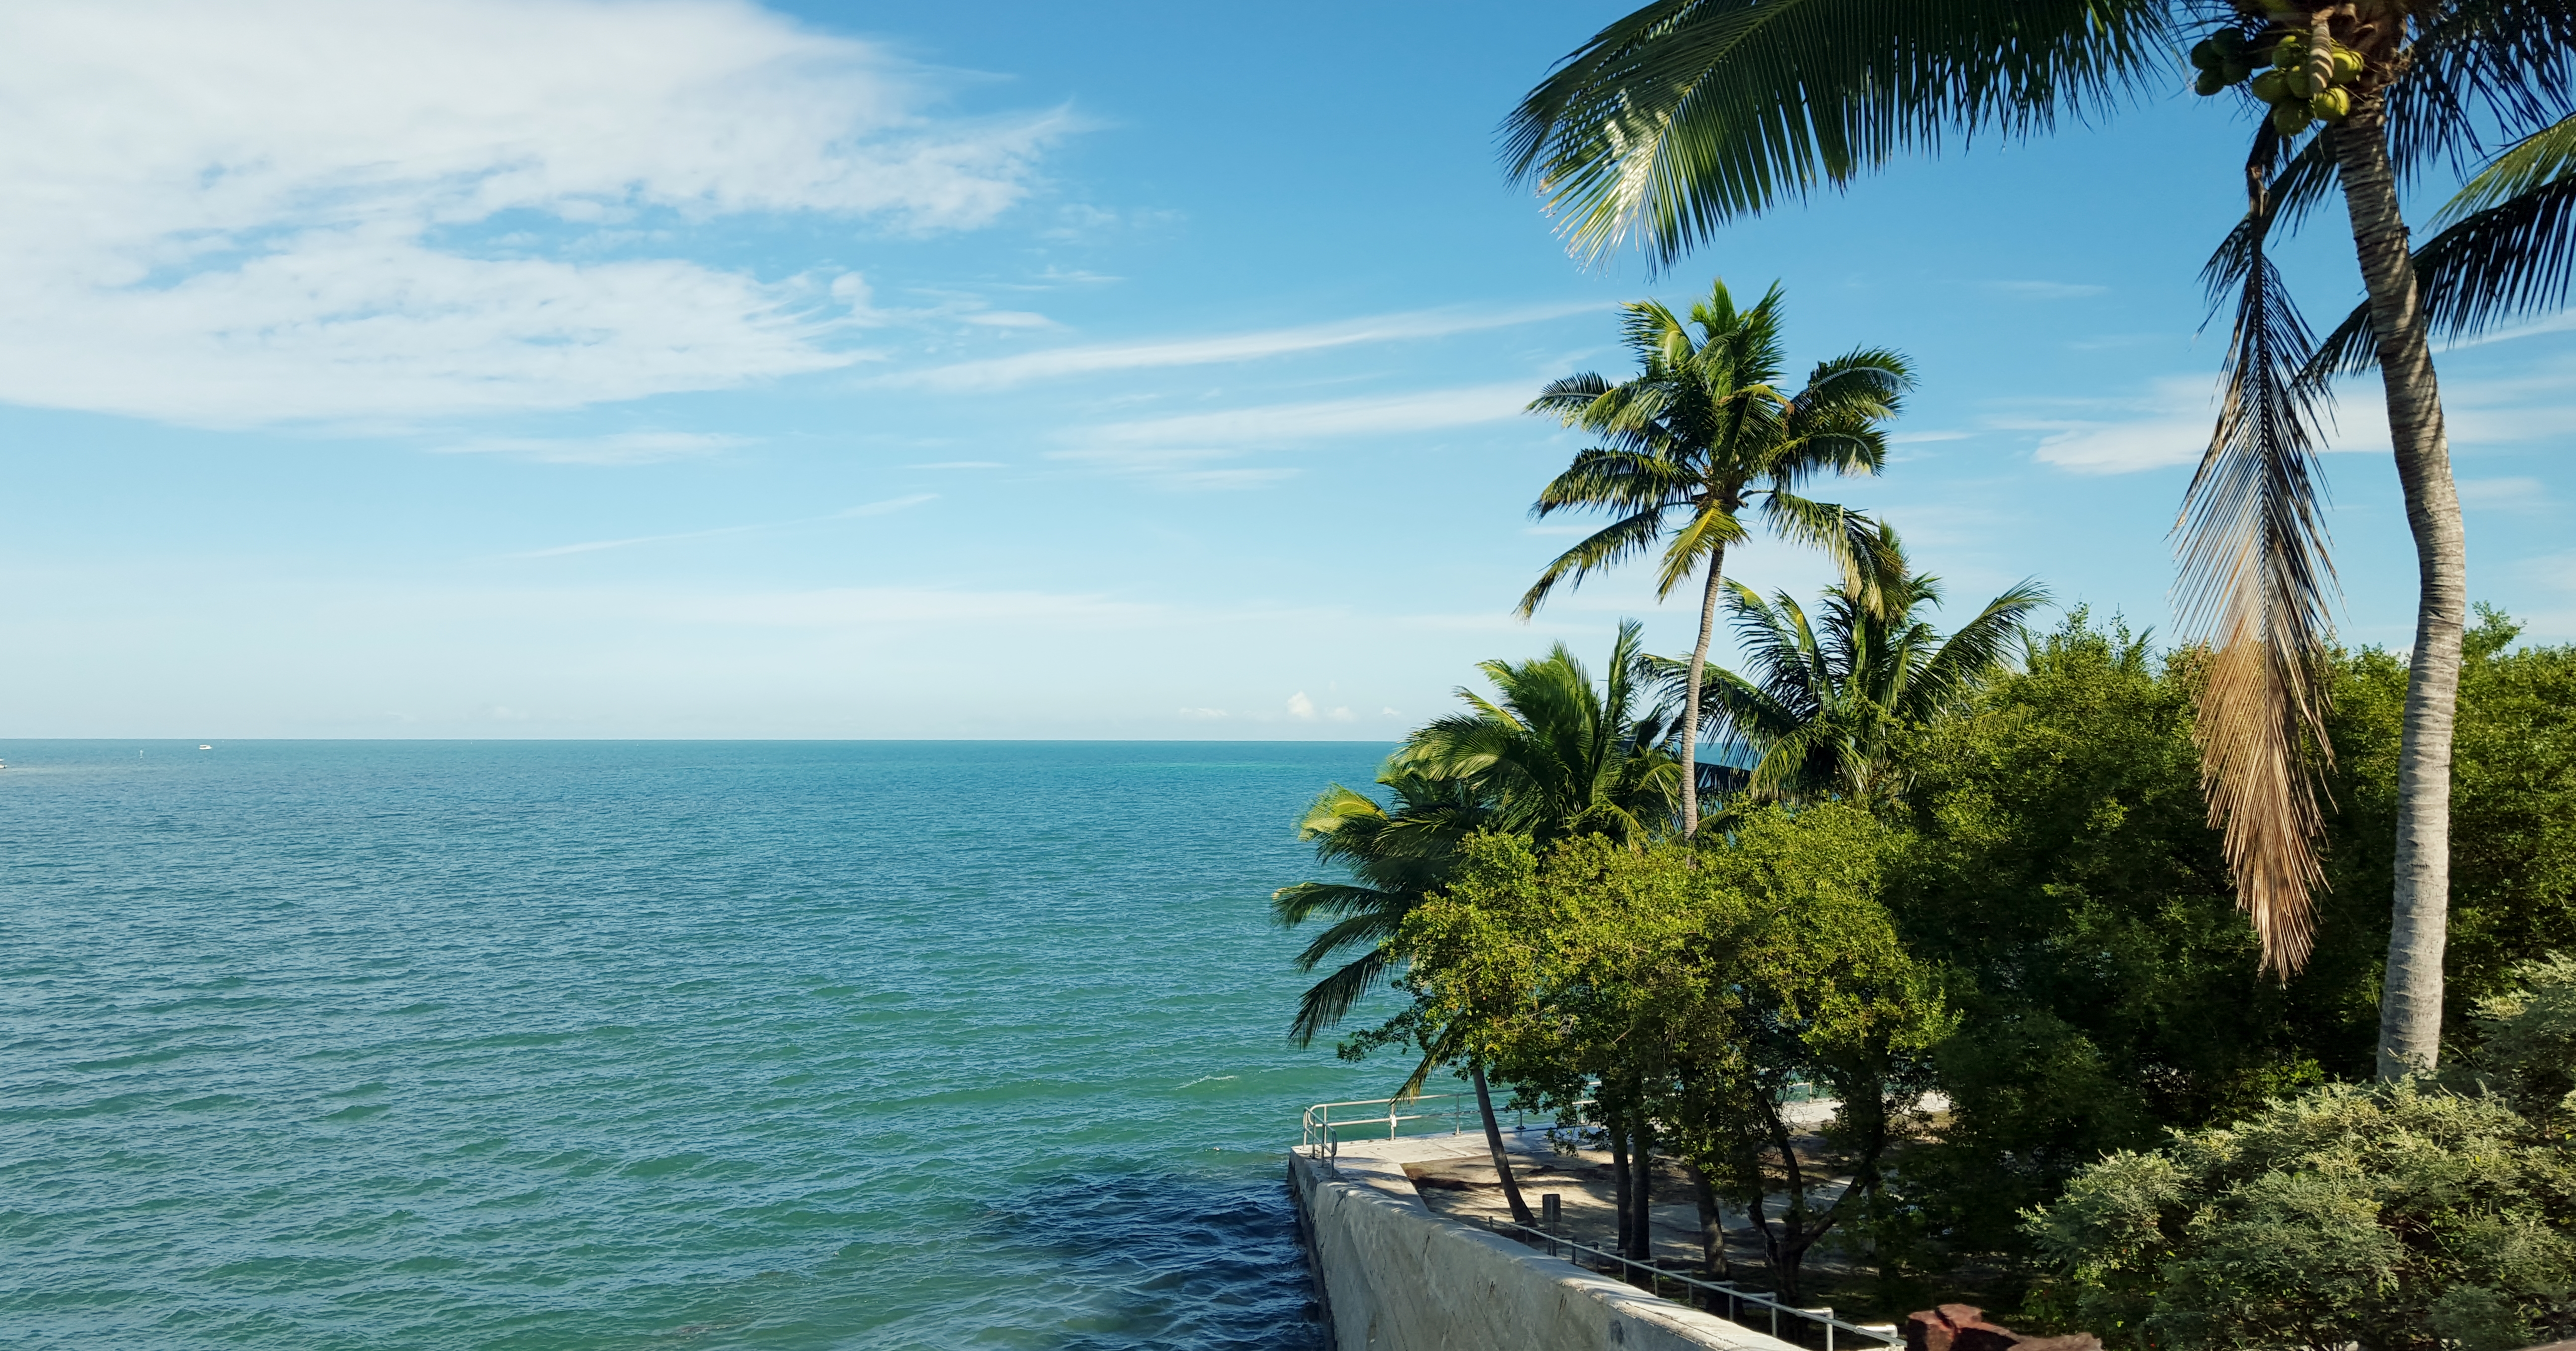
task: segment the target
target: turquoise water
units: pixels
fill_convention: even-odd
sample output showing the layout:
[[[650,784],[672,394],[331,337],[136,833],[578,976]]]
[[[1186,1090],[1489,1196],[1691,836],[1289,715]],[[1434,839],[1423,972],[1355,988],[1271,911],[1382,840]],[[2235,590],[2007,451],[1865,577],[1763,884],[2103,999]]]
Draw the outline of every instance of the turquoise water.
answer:
[[[1284,1045],[1296,938],[1266,925],[1267,891],[1311,872],[1292,820],[1326,781],[1366,782],[1380,745],[1105,743],[225,743],[36,743],[0,745],[0,1326],[12,1348],[1320,1348],[1280,1175],[1306,1102],[1381,1095],[1403,1066],[1353,1067]]]

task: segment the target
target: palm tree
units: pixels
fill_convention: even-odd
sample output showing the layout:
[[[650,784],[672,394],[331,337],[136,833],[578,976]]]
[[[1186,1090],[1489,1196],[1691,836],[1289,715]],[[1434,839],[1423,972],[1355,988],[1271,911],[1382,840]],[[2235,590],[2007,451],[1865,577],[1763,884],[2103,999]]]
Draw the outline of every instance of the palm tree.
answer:
[[[1856,517],[1798,494],[1802,481],[1818,473],[1875,474],[1887,453],[1883,423],[1895,415],[1912,378],[1904,358],[1887,349],[1863,348],[1818,364],[1796,395],[1783,391],[1782,293],[1775,283],[1752,308],[1739,310],[1721,280],[1685,321],[1651,300],[1625,305],[1624,340],[1639,362],[1639,374],[1615,386],[1589,372],[1553,382],[1530,407],[1601,437],[1541,491],[1534,516],[1581,508],[1614,512],[1618,518],[1553,560],[1523,597],[1517,610],[1529,618],[1556,586],[1664,544],[1656,594],[1663,598],[1706,565],[1701,611],[1685,694],[1680,814],[1683,835],[1694,834],[1700,821],[1695,749],[1702,723],[1698,677],[1705,664],[1721,590],[1725,549],[1748,536],[1742,512],[1751,505],[1782,535],[1823,544],[1847,557]]]
[[[1463,688],[1457,692],[1467,710],[1435,720],[1414,732],[1389,763],[1430,778],[1469,781],[1491,796],[1494,828],[1525,836],[1541,848],[1574,834],[1600,834],[1642,845],[1672,819],[1675,796],[1684,780],[1680,762],[1666,748],[1675,727],[1666,710],[1649,703],[1656,675],[1653,660],[1642,651],[1642,627],[1636,620],[1621,621],[1606,674],[1599,683],[1562,642],[1544,657],[1524,662],[1486,661],[1478,667],[1497,690],[1494,699]]]
[[[1980,132],[2027,136],[2168,84],[2184,36],[2224,29],[2221,76],[2240,78],[2293,32],[2309,50],[2306,73],[2348,80],[2317,106],[2342,120],[2294,151],[2302,114],[2264,118],[2246,174],[2255,206],[2212,279],[2240,294],[2221,420],[2187,498],[2180,528],[2188,617],[2218,650],[2199,720],[2205,781],[2239,887],[2275,971],[2294,971],[2306,952],[2318,822],[2305,749],[2318,747],[2323,693],[2312,674],[2328,643],[2323,600],[2331,578],[2315,506],[2306,335],[2260,245],[2339,184],[2367,297],[2369,360],[2379,368],[2421,581],[2400,761],[2398,849],[2378,1067],[2383,1078],[2431,1069],[2437,1059],[2447,898],[2449,760],[2466,597],[2462,536],[2429,344],[2430,327],[2395,189],[2397,177],[2472,155],[2483,131],[2525,136],[2567,116],[2576,78],[2576,0],[2238,0],[1920,0],[1891,7],[1858,0],[1658,0],[1597,33],[1526,97],[1505,126],[1511,171],[1536,181],[1578,255],[1597,259],[1633,241],[1664,265],[1727,222],[1850,180],[1900,154]],[[2488,287],[2527,304],[2549,288]],[[2548,262],[2563,296],[2567,260]]]
[[[1273,915],[1285,926],[1332,920],[1295,959],[1302,972],[1347,958],[1304,993],[1290,1035],[1300,1047],[1339,1022],[1387,973],[1383,946],[1410,911],[1454,874],[1459,843],[1480,829],[1522,834],[1541,846],[1571,834],[1598,833],[1640,842],[1669,816],[1677,763],[1662,747],[1669,733],[1660,711],[1642,706],[1652,671],[1635,621],[1621,624],[1606,681],[1598,685],[1563,643],[1537,661],[1482,663],[1498,698],[1459,691],[1469,710],[1419,728],[1387,762],[1377,781],[1393,796],[1393,807],[1336,783],[1316,799],[1299,825],[1300,838],[1314,843],[1319,860],[1346,868],[1350,882],[1301,882],[1273,893]],[[1534,1224],[1508,1161],[1481,1064],[1470,1056],[1467,1064],[1491,1155],[1516,1222]],[[1400,1093],[1416,1093],[1433,1068],[1458,1058],[1456,1047],[1432,1045]]]
[[[1476,781],[1463,778],[1436,779],[1391,765],[1376,780],[1393,798],[1392,806],[1336,783],[1312,802],[1298,827],[1299,840],[1313,843],[1319,861],[1347,869],[1351,881],[1304,881],[1273,893],[1273,917],[1286,928],[1323,918],[1331,921],[1295,958],[1298,970],[1310,972],[1338,956],[1355,953],[1304,993],[1289,1035],[1300,1048],[1342,1021],[1352,1007],[1383,980],[1387,963],[1380,946],[1396,932],[1407,912],[1451,878],[1460,842],[1495,821],[1490,794]]]
[[[1941,602],[1940,578],[1911,572],[1895,530],[1881,524],[1870,585],[1851,582],[1827,592],[1814,618],[1784,591],[1767,601],[1737,582],[1729,601],[1748,673],[1719,669],[1707,673],[1705,696],[1731,734],[1761,753],[1747,788],[1756,797],[1795,801],[1838,797],[1873,803],[1903,792],[1898,735],[1962,706],[1980,681],[1994,671],[2028,615],[2047,600],[2045,589],[2027,581],[1991,599],[1975,617],[1945,638],[1916,612]]]

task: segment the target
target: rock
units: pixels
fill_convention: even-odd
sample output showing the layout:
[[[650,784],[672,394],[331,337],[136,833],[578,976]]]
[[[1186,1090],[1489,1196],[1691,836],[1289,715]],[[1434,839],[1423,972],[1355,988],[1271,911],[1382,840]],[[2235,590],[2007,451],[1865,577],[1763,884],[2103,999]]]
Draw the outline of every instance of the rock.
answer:
[[[2101,1351],[2100,1341],[2089,1333],[2027,1339],[2009,1329],[1986,1320],[1979,1308],[1962,1304],[1946,1304],[1907,1316],[1903,1329],[1907,1351]]]

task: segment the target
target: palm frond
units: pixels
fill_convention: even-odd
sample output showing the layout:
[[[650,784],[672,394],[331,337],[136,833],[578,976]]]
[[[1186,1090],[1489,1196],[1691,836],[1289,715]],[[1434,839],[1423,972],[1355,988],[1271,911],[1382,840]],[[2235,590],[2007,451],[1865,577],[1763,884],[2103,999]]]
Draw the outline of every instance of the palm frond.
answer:
[[[1560,582],[1579,582],[1592,573],[1652,549],[1660,533],[1664,509],[1655,506],[1618,520],[1580,541],[1550,563],[1523,596],[1514,611],[1522,618],[1530,618]]]
[[[2324,748],[2324,689],[2314,672],[2330,641],[2328,592],[2333,582],[2318,498],[2313,390],[2297,380],[2312,341],[2258,235],[2245,277],[2225,372],[2225,393],[2217,429],[2189,487],[2176,529],[2181,566],[2176,605],[2187,634],[2214,650],[2196,721],[2204,788],[2244,907],[2261,938],[2264,966],[2284,976],[2303,966],[2311,944],[2311,892],[2323,879],[2318,850],[2323,821],[2304,757],[2307,745]]]
[[[2485,138],[2493,130],[2517,138],[2565,116],[2576,89],[2576,7],[2565,0],[2450,0],[2425,8],[2403,64],[2386,93],[2385,112],[2391,159],[2409,177],[2437,163],[2463,171],[2484,152]]]
[[[2024,624],[2030,614],[2050,601],[2048,589],[2034,581],[2028,579],[1991,599],[1981,611],[1925,656],[1918,670],[1912,671],[1902,713],[1925,721],[1958,697],[1967,687],[2002,667],[2006,655],[2025,632]]]
[[[1574,255],[1595,262],[1634,242],[1655,267],[1668,264],[1729,220],[1846,183],[1898,155],[1985,133],[2017,138],[2100,108],[2170,72],[2169,6],[2149,0],[1915,0],[1896,6],[1861,0],[1658,0],[1611,24],[1567,58],[1514,109],[1503,130],[1505,160],[1514,178],[1534,181]]]
[[[1381,951],[1372,950],[1340,967],[1325,978],[1309,987],[1301,996],[1289,1033],[1292,1044],[1300,1048],[1310,1045],[1316,1036],[1341,1022],[1352,1008],[1380,982],[1389,962]]]
[[[2427,328],[2435,338],[2454,340],[2487,332],[2499,325],[2564,308],[2576,273],[2576,174],[2536,184],[2493,206],[2468,212],[2416,250],[2412,260]],[[2316,387],[2335,376],[2368,371],[2377,361],[2375,328],[2365,304],[2357,306],[2318,344],[2302,373],[2302,382]]]

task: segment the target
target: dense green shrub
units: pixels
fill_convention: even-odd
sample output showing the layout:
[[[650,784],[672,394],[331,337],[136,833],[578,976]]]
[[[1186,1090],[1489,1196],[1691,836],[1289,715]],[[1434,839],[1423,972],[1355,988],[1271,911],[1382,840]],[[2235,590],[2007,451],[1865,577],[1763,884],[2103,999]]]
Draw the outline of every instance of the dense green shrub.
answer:
[[[2502,1351],[2544,1340],[2576,1323],[2576,1173],[2561,1142],[2543,1135],[2500,1098],[2408,1085],[2327,1085],[2275,1103],[2233,1126],[2181,1133],[2161,1151],[2117,1153],[2077,1174],[2060,1200],[2031,1214],[2026,1228],[2057,1273],[2033,1294],[2033,1312],[2088,1329],[2117,1345],[2169,1348],[2365,1348],[2369,1351]]]

